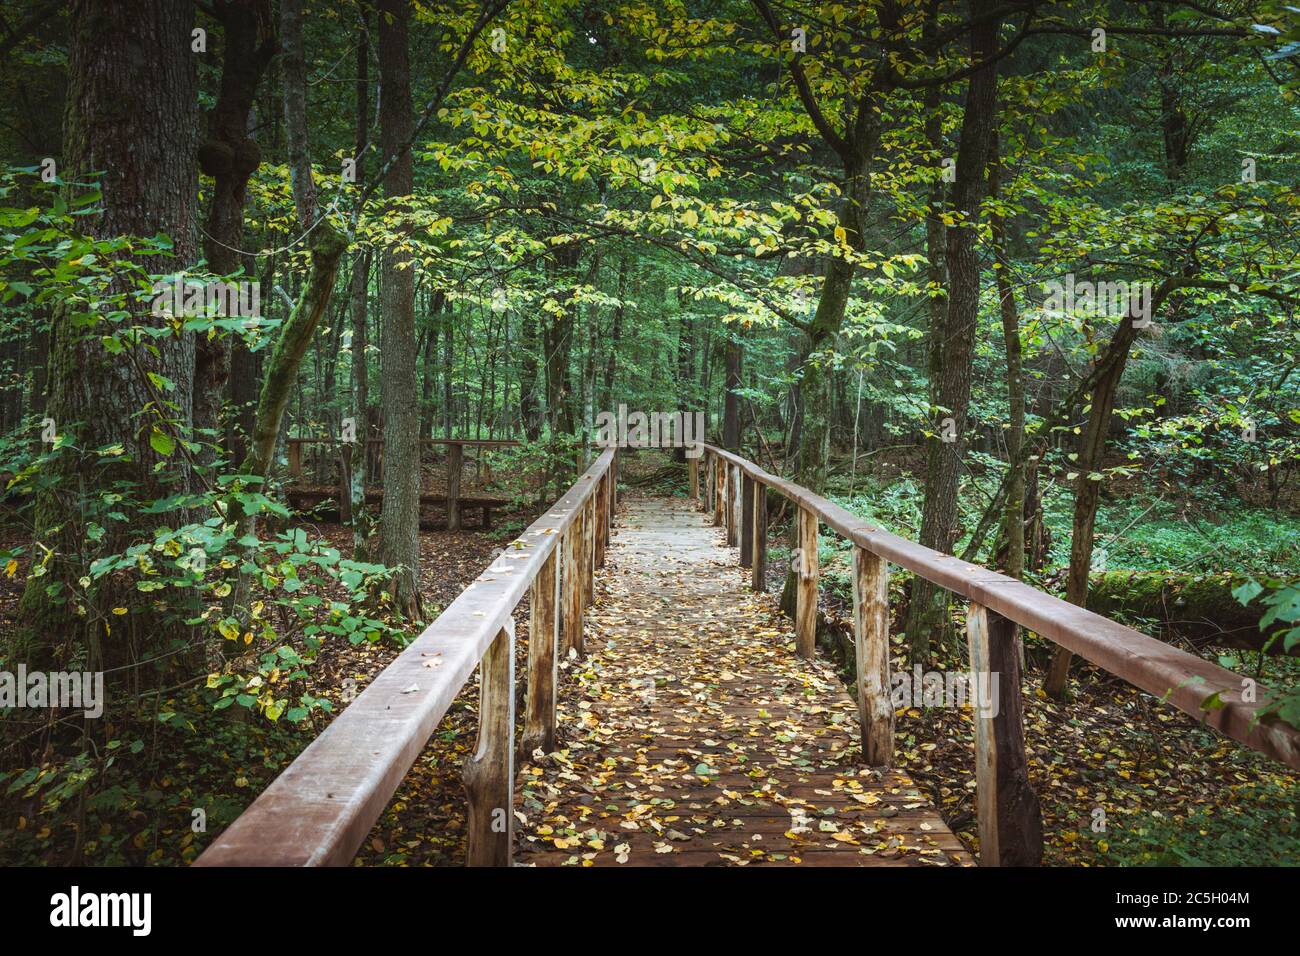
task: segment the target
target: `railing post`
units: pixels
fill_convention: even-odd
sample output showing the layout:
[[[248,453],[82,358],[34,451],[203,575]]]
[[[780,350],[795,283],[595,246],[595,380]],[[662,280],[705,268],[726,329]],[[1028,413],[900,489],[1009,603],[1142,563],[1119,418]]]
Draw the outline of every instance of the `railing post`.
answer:
[[[1042,824],[1039,802],[1029,782],[1024,746],[1019,641],[1014,623],[973,602],[968,606],[967,623],[975,729],[977,803],[981,866],[1033,866],[1042,862]]]
[[[295,479],[300,479],[302,476],[302,461],[301,442],[296,440],[291,439],[287,441],[288,448],[289,470],[290,476]]]
[[[796,621],[796,648],[799,656],[812,660],[815,656],[816,631],[818,604],[818,519],[815,513],[800,506],[798,522],[799,550]]]
[[[510,866],[513,845],[514,721],[514,621],[508,618],[506,627],[501,630],[483,657],[480,667],[480,700],[477,747],[464,768],[463,779],[469,806],[467,833],[467,866]]]
[[[607,498],[608,492],[608,472],[599,479],[596,493],[593,499],[593,507],[596,520],[595,547],[595,567],[599,568],[604,566],[607,536],[608,516],[609,515]]]
[[[706,452],[706,485],[703,508],[707,514],[712,514],[714,509],[714,500],[717,486],[716,479],[716,456],[711,452]]]
[[[463,458],[463,447],[458,444],[449,444],[448,449],[447,480],[447,497],[448,531],[458,531],[461,527],[461,519],[459,502],[461,477]]]
[[[736,519],[736,511],[739,506],[740,494],[739,483],[737,479],[740,470],[733,465],[727,464],[727,490],[725,506],[726,510],[724,524],[726,531],[726,542],[728,547],[738,547],[738,523]]]
[[[718,457],[711,451],[705,451],[705,492],[703,501],[698,503],[702,511],[710,516],[714,510],[714,495],[718,490],[718,480],[714,476],[714,472],[718,466]]]
[[[563,565],[561,571],[563,609],[562,626],[562,650],[566,656],[571,649],[579,655],[583,654],[583,583],[581,577],[581,552],[583,515],[580,510],[574,517],[564,534],[563,547]]]
[[[617,504],[617,478],[618,474],[620,457],[617,450],[611,461],[609,468],[609,473],[611,477],[610,492],[611,510],[611,514],[616,514]]]
[[[753,528],[752,532],[753,548],[751,575],[751,588],[756,592],[765,592],[767,588],[766,583],[767,561],[767,495],[766,486],[755,480],[754,485],[754,507],[752,516]]]
[[[699,462],[697,457],[691,457],[688,450],[687,458],[689,478],[689,496],[692,501],[697,500],[699,496]]]
[[[524,754],[531,754],[538,749],[550,754],[556,746],[556,708],[559,579],[558,570],[561,548],[557,546],[542,565],[530,589],[529,665],[523,749]]]
[[[595,552],[596,544],[596,513],[597,509],[595,488],[588,498],[583,510],[583,600],[584,608],[590,606],[594,601]]]
[[[732,477],[734,488],[732,498],[732,511],[731,524],[732,530],[729,536],[733,545],[739,547],[741,540],[741,527],[743,523],[743,472],[739,465],[733,466]]]
[[[888,567],[886,560],[863,548],[855,546],[853,552],[854,631],[858,705],[863,756],[868,767],[889,767],[892,763],[894,714],[890,690]]]
[[[615,469],[616,455],[611,461],[606,477],[607,484],[605,505],[607,509],[605,525],[605,541],[607,548],[612,540],[612,529],[616,519],[616,476]]]
[[[716,456],[715,472],[716,486],[713,505],[713,526],[723,527],[723,516],[725,503],[726,475],[727,470],[725,462],[720,456]]]
[[[753,559],[753,537],[754,527],[753,514],[755,503],[755,481],[747,474],[742,474],[742,500],[740,520],[740,566],[744,568],[752,567]]]

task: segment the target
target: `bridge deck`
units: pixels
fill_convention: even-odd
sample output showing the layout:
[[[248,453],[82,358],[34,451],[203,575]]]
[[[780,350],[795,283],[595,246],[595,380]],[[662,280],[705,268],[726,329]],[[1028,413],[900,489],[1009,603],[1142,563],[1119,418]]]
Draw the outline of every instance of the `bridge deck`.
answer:
[[[535,865],[814,865],[969,865],[972,861],[935,809],[904,773],[863,768],[854,705],[828,661],[804,662],[793,653],[793,630],[771,596],[752,593],[724,536],[684,499],[633,499],[615,529],[606,565],[597,579],[597,601],[588,611],[586,661],[573,663],[559,702],[562,751],[525,763],[515,808],[524,816],[517,862]]]

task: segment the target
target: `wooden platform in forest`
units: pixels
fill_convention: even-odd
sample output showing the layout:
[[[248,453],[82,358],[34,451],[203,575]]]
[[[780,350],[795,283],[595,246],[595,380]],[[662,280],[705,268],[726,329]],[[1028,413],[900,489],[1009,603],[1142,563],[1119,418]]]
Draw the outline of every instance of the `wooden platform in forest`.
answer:
[[[793,652],[794,631],[770,595],[752,592],[724,533],[684,499],[632,500],[614,535],[587,619],[586,661],[573,661],[558,700],[562,749],[551,756],[525,758],[515,808],[526,820],[517,830],[517,862],[525,865],[700,866],[757,865],[850,866],[891,865],[969,865],[972,861],[926,797],[903,772],[867,769],[862,761],[856,706],[829,662],[803,660]]]

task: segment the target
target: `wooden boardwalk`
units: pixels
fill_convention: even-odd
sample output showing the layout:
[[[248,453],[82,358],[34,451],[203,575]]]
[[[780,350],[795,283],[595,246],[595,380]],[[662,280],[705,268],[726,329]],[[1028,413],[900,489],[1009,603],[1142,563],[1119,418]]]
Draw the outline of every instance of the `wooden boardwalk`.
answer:
[[[537,866],[969,865],[973,862],[933,807],[904,773],[866,769],[862,763],[855,705],[828,661],[805,662],[794,654],[792,626],[768,594],[754,594],[723,534],[685,499],[631,499],[612,541],[588,616],[585,661],[571,661],[559,697],[560,751],[525,757],[516,794],[518,863]]]

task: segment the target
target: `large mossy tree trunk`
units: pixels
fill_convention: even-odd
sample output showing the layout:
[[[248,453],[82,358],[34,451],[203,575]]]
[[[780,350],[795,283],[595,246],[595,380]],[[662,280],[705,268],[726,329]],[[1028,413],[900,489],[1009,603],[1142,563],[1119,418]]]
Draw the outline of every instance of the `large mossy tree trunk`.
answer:
[[[396,241],[384,249],[381,266],[384,438],[383,497],[380,554],[381,561],[395,571],[391,584],[394,607],[404,616],[416,619],[424,613],[419,584],[420,424],[414,298],[414,263],[409,252]],[[383,181],[389,214],[401,218],[413,187],[413,160],[408,145],[413,129],[409,57],[410,6],[400,0],[382,0],[378,10],[378,49],[383,95],[380,108],[382,154],[392,160]],[[410,225],[402,224],[397,232],[405,232]]]
[[[247,455],[240,469],[241,474],[266,478],[270,474],[284,414],[304,356],[314,337],[330,301],[340,260],[347,247],[346,240],[324,219],[313,231],[311,237],[311,267],[298,299],[282,327],[268,363],[260,393]],[[240,616],[246,616],[250,600],[250,577],[241,570],[231,602]],[[256,534],[256,515],[236,514],[242,536]]]
[[[956,221],[947,231],[945,258],[949,283],[948,306],[942,327],[930,331],[942,337],[938,386],[933,390],[936,397],[938,425],[928,444],[923,508],[919,540],[922,545],[950,554],[958,537],[958,494],[971,388],[971,367],[978,323],[981,271],[978,243],[980,205],[988,188],[985,172],[996,121],[997,66],[995,56],[1000,23],[992,0],[971,2],[970,56],[972,64],[982,64],[969,79],[954,176],[949,202]],[[930,656],[932,635],[945,629],[949,593],[917,576],[913,581],[905,628],[912,662],[926,664]]]
[[[29,577],[20,603],[21,626],[6,644],[4,657],[36,669],[60,663],[99,669],[125,668],[141,683],[148,683],[133,666],[176,637],[180,625],[164,624],[161,605],[144,599],[126,576],[101,578],[94,600],[87,600],[80,580],[87,575],[87,521],[94,506],[85,497],[96,489],[113,489],[139,501],[187,491],[193,474],[183,462],[158,454],[149,441],[155,427],[175,441],[190,437],[195,337],[179,330],[149,340],[149,347],[128,346],[128,353],[113,354],[103,346],[104,322],[86,326],[83,312],[61,305],[52,314],[49,414],[65,447],[51,459],[34,511],[34,553],[51,554],[43,575]],[[82,184],[98,173],[101,212],[81,220],[85,232],[97,238],[170,236],[173,255],[136,259],[145,271],[167,275],[197,261],[197,135],[196,58],[191,52],[194,5],[164,0],[76,0],[71,10],[62,180]],[[121,550],[148,530],[149,517],[133,515],[131,521],[102,521],[106,534],[97,547],[105,554]],[[151,315],[149,302],[128,301],[134,325],[160,327],[168,320]],[[125,269],[111,291],[124,295],[136,289]],[[177,386],[163,397],[148,376],[162,376]],[[93,450],[118,444],[124,455],[100,457]],[[127,607],[129,615],[111,615],[114,607]],[[152,405],[163,418],[145,412]]]

